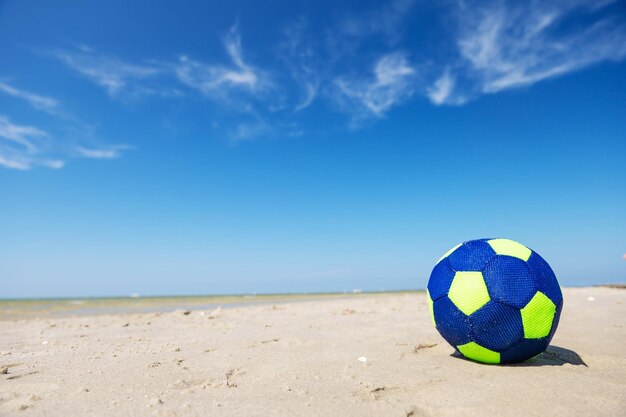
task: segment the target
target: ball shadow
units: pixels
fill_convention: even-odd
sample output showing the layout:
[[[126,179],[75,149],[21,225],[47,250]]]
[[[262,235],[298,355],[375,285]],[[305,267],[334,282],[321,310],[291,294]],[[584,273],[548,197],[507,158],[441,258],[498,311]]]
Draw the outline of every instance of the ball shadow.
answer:
[[[566,364],[589,367],[588,366],[579,354],[572,350],[556,346],[550,345],[545,351],[535,357],[520,363],[512,364],[504,364],[501,366],[516,367],[550,366],[562,366]],[[456,351],[450,355],[461,359],[468,360],[462,355]]]
[[[584,361],[579,354],[572,350],[558,346],[550,345],[546,350],[537,356],[520,363],[508,365],[508,366],[519,367],[542,366],[562,366],[566,364],[589,367]]]

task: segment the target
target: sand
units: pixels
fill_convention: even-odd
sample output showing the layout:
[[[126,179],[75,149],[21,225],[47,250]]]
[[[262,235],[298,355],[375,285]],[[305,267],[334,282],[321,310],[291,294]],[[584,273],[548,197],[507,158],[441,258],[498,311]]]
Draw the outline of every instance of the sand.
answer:
[[[431,325],[424,294],[415,293],[363,296],[207,310],[0,320],[0,416],[212,416],[488,416],[492,415],[531,416],[626,416],[626,289],[596,288],[564,289],[565,304],[561,324],[547,353],[515,367],[484,365],[458,358]]]

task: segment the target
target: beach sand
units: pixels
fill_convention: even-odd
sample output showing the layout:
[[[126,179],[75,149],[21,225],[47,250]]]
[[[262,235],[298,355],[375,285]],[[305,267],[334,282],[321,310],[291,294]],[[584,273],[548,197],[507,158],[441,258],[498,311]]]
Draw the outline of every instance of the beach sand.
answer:
[[[365,295],[287,303],[265,304],[222,309],[0,320],[0,416],[212,416],[476,416],[626,416],[626,290],[596,287],[564,289],[565,304],[560,325],[549,351],[532,360],[513,366],[482,365],[453,356],[453,350],[431,325],[424,293]]]

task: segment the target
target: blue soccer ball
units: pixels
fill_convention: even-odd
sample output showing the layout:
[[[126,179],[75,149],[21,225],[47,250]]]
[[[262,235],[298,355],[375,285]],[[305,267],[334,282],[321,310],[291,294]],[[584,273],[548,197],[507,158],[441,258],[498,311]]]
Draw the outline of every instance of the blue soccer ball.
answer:
[[[561,289],[554,273],[546,261],[535,252],[520,243],[507,239],[482,239],[465,242],[448,251],[438,262],[431,273],[427,289],[429,307],[433,323],[444,339],[466,358],[485,363],[516,363],[532,358],[545,350],[556,331],[563,303]]]

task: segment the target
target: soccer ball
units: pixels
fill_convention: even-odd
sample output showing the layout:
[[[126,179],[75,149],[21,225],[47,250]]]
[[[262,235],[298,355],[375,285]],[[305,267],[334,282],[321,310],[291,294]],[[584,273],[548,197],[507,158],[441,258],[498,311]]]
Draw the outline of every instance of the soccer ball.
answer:
[[[428,304],[433,323],[444,339],[466,358],[485,363],[514,363],[523,361],[538,355],[546,349],[557,328],[563,302],[561,290],[555,275],[546,261],[535,252],[521,244],[508,239],[482,239],[464,242],[450,250],[438,261],[431,274],[427,289]]]

